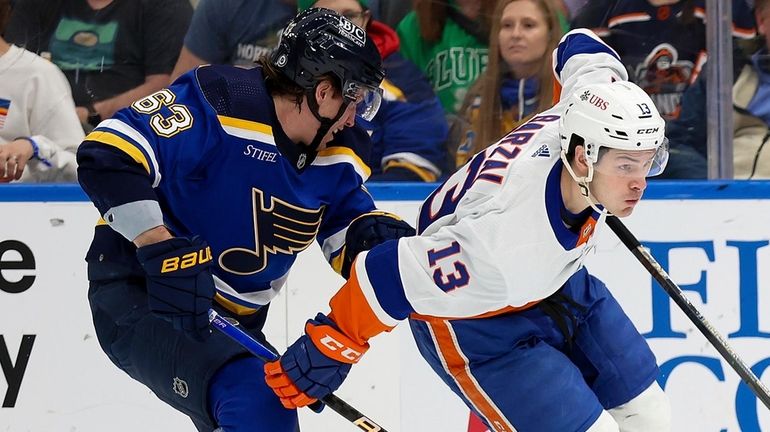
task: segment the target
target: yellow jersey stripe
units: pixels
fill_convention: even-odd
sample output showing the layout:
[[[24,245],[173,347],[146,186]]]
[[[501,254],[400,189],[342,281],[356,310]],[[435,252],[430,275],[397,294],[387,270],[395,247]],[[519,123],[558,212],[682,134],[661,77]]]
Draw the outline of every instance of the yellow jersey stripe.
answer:
[[[343,265],[343,262],[346,251],[346,246],[343,246],[342,250],[340,252],[336,257],[332,258],[330,262],[331,266],[336,273],[341,274],[342,269]]]
[[[141,164],[150,175],[151,173],[149,164],[145,156],[134,144],[119,136],[113,133],[99,130],[94,130],[84,139],[116,147],[131,157],[135,161]]]
[[[257,309],[244,306],[238,304],[226,298],[219,293],[215,293],[215,300],[221,305],[228,310],[240,316],[249,315],[257,312]]]
[[[257,141],[275,146],[275,142],[271,126],[262,123],[225,116],[217,116],[222,128],[227,134],[249,140]]]
[[[413,172],[419,176],[423,182],[434,182],[437,180],[437,176],[433,173],[423,168],[405,161],[393,160],[386,163],[384,170],[385,171],[390,168],[399,167],[407,169]]]
[[[270,135],[273,136],[272,127],[266,124],[232,117],[219,115],[217,117],[220,122],[223,126],[227,126],[254,131]]]
[[[397,87],[392,83],[386,79],[384,79],[381,84],[381,86],[385,92],[387,92],[393,95],[395,100],[406,101],[406,98],[401,89]]]
[[[365,178],[368,178],[371,174],[371,170],[367,164],[351,149],[346,147],[340,147],[334,146],[320,151],[316,160],[325,158],[338,159],[339,157],[350,158],[352,163],[357,170],[365,174]]]

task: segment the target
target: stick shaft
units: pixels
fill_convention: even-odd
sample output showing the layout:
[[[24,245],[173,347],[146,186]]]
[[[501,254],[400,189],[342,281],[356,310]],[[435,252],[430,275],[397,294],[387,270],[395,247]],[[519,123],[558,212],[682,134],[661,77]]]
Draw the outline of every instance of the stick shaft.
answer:
[[[212,326],[245,348],[255,356],[265,361],[273,361],[279,358],[279,355],[263,345],[249,334],[212,309],[209,309],[209,319]],[[332,394],[330,394],[321,399],[323,403],[362,430],[368,432],[388,432],[369,418],[343,400]]]
[[[731,347],[727,341],[703,316],[684,294],[680,287],[674,282],[659,264],[617,217],[610,215],[607,219],[608,225],[624,244],[649,272],[711,344],[739,375],[766,407],[770,410],[770,392]]]

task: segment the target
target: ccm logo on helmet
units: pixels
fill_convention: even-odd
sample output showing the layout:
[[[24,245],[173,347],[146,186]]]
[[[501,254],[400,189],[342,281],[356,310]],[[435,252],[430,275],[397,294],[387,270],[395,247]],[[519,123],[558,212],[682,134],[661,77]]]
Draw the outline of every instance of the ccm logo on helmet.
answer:
[[[319,342],[331,351],[336,352],[342,350],[339,354],[344,358],[349,360],[354,363],[358,361],[361,357],[362,353],[344,345],[335,339],[328,334],[321,338]]]
[[[658,126],[654,128],[642,129],[637,130],[637,134],[650,134],[657,133],[659,130]]]

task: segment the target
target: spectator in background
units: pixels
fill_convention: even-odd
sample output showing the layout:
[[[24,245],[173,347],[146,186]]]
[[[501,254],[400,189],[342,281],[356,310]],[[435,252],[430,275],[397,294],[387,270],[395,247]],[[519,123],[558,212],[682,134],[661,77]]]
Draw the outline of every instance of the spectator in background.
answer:
[[[62,70],[69,81],[81,122],[95,126],[103,118],[108,118],[119,109],[168,85],[170,77],[192,14],[192,8],[189,0],[17,0],[5,35],[9,42],[26,47],[30,51],[48,56]]]
[[[567,15],[570,19],[576,16],[579,10],[588,3],[588,0],[563,0],[564,7]]]
[[[412,9],[412,0],[369,0],[368,5],[369,9],[372,13],[372,17],[394,29],[398,24]]]
[[[229,64],[239,66],[252,67],[261,56],[270,52],[277,44],[280,30],[296,13],[296,0],[200,0],[190,23],[179,58],[172,74],[172,80],[191,69],[202,64]]]
[[[591,28],[619,53],[628,70],[630,80],[641,87],[649,94],[665,119],[670,120],[679,116],[680,100],[684,91],[697,77],[706,59],[705,0],[594,0],[587,3],[573,21],[572,26]],[[745,0],[732,0],[733,10],[733,35],[737,38],[751,38],[755,36],[753,15]]]
[[[0,183],[13,181],[32,182],[71,182],[77,180],[75,151],[85,136],[76,115],[71,93],[67,80],[56,66],[35,54],[8,43],[0,36],[0,128]],[[0,35],[3,33],[11,7],[9,0],[0,0]]]
[[[469,91],[462,111],[468,127],[457,150],[456,159],[457,167],[465,164],[470,157],[496,141],[505,134],[532,117],[535,113],[544,111],[553,105],[553,75],[550,55],[556,47],[562,35],[557,5],[553,0],[499,0],[493,16],[500,17],[492,22],[489,44],[490,54],[487,68]]]
[[[490,1],[470,0],[415,0],[414,9],[398,24],[397,31],[401,41],[401,53],[408,59],[414,62],[427,76],[447,113],[454,114],[460,109],[467,91],[486,67],[488,54],[489,24],[494,3]]]
[[[384,94],[384,100],[375,118],[370,123],[358,118],[359,125],[370,131],[373,145],[371,161],[372,173],[369,181],[415,181],[434,182],[439,178],[446,164],[446,141],[448,134],[448,125],[441,105],[425,76],[411,61],[404,59],[398,51],[399,39],[395,31],[384,23],[372,19],[365,0],[298,0],[300,12],[310,7],[323,7],[336,11],[367,31],[367,35],[374,41],[382,58],[386,77],[381,86]]]
[[[755,14],[758,31],[763,37],[761,47],[749,57],[741,56],[741,52],[736,50],[734,54],[733,119],[734,137],[733,141],[734,177],[738,179],[770,179],[770,146],[766,146],[770,138],[770,0],[755,0]],[[667,174],[666,178],[707,178],[707,123],[706,101],[707,95],[706,74],[702,74],[698,79],[685,93],[682,99],[682,114],[678,119],[668,124],[667,131],[672,149],[670,160],[672,168],[672,173]],[[678,154],[672,150],[684,148],[688,153]]]

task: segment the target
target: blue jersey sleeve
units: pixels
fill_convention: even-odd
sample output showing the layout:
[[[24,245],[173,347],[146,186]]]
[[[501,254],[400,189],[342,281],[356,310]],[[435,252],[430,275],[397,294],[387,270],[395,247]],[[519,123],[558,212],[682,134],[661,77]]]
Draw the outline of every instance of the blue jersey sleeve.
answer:
[[[172,86],[137,101],[116,113],[113,118],[101,122],[86,138],[78,153],[80,182],[110,226],[131,241],[139,234],[164,222],[155,190],[165,176],[192,176],[201,159],[206,157],[208,139],[188,139],[193,135],[200,138],[202,131],[207,130],[202,112],[205,108],[189,90],[191,86]],[[192,72],[180,78],[179,82],[184,83],[192,79]]]

